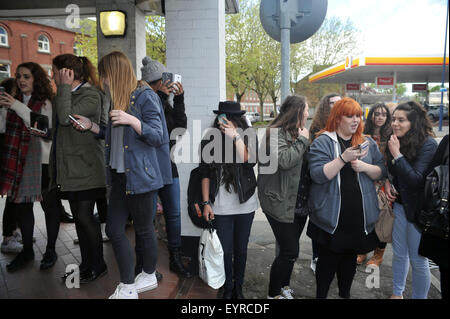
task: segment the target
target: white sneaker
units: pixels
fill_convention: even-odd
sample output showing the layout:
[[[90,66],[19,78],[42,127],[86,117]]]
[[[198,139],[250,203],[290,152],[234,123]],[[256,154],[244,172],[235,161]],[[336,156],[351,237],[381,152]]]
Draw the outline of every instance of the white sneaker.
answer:
[[[13,235],[17,241],[17,242],[22,243],[22,236],[20,232],[16,230],[14,232],[13,230]]]
[[[315,275],[316,268],[318,257],[315,257],[317,258],[313,258],[311,261],[311,263],[310,267],[314,273]]]
[[[15,237],[12,237],[12,238],[8,240],[8,242],[3,241],[1,245],[1,252],[6,253],[20,253],[23,249],[23,245],[18,242]]]
[[[274,297],[267,296],[267,299],[288,299],[286,298],[282,295],[278,295]]]
[[[138,293],[140,293],[151,290],[157,288],[158,285],[156,277],[155,272],[151,274],[148,274],[143,271],[141,273],[136,276],[135,281],[136,289]]]
[[[117,287],[114,293],[108,298],[111,299],[138,299],[138,295],[136,289],[135,284],[131,284],[127,285],[122,283],[120,283]]]
[[[293,295],[291,295],[295,292],[288,286],[286,286],[281,289],[281,295],[286,299],[294,299]]]

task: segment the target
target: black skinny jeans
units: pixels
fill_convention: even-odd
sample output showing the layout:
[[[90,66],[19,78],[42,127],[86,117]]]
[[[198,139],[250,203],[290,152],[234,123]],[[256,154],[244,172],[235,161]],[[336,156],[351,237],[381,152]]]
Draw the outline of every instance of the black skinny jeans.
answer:
[[[318,259],[316,269],[316,282],[317,286],[316,297],[318,299],[326,299],[330,285],[336,274],[337,276],[339,291],[339,296],[343,298],[350,298],[350,293],[351,287],[356,270],[356,263],[357,253],[336,253],[330,250],[327,246],[317,243],[318,255]]]
[[[274,297],[281,294],[281,288],[289,285],[294,264],[299,254],[299,240],[307,219],[307,216],[299,217],[301,216],[296,215],[293,223],[283,223],[276,220],[268,215],[266,215],[267,219],[269,222],[279,247],[279,252],[272,264],[270,273],[269,292],[269,297]]]
[[[17,222],[21,231],[23,244],[23,252],[27,254],[34,254],[33,249],[33,234],[35,221],[34,217],[33,208],[33,203],[15,203],[6,201],[5,209]],[[11,235],[12,237],[12,230]]]
[[[126,195],[126,178],[125,174],[111,171],[112,179],[112,186],[109,204],[109,209],[107,217],[106,233],[112,244],[120,274],[120,282],[126,284],[131,284],[135,282],[135,262],[132,248],[125,232],[126,223],[128,222],[128,217],[131,215],[138,240],[136,244],[136,250],[142,258],[143,269],[146,273],[151,274],[155,272],[156,268],[158,249],[156,237],[153,224],[153,197],[156,196],[156,191],[141,194],[131,195]]]

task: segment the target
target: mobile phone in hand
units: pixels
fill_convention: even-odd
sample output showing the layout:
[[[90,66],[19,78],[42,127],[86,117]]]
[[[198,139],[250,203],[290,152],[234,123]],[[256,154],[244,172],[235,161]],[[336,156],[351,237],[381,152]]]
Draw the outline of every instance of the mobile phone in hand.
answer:
[[[173,73],[165,72],[163,72],[162,75],[162,83],[165,84],[168,86],[169,85],[173,82],[173,77],[174,77]],[[168,80],[169,82],[166,84],[166,83]]]
[[[69,119],[71,120],[80,126],[81,128],[86,129],[76,118],[69,114]]]
[[[226,120],[227,120],[226,114],[222,113],[223,114],[218,115],[218,122],[223,124],[227,124]]]
[[[363,151],[369,146],[369,142],[367,141],[366,141],[362,143],[360,144],[359,144],[357,148],[361,150],[362,151]]]
[[[3,94],[5,91],[5,87],[1,86],[0,87],[0,94]]]

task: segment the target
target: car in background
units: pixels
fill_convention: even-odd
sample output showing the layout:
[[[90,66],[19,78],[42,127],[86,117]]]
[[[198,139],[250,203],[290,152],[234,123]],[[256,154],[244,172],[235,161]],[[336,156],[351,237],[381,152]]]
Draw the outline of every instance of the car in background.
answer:
[[[250,123],[254,123],[259,121],[260,119],[260,114],[257,112],[246,112],[245,115],[250,122]]]
[[[430,119],[431,121],[435,122],[439,120],[440,112],[440,105],[429,105],[427,115]],[[444,105],[443,110],[443,120],[448,120],[449,118],[449,110],[448,105]]]

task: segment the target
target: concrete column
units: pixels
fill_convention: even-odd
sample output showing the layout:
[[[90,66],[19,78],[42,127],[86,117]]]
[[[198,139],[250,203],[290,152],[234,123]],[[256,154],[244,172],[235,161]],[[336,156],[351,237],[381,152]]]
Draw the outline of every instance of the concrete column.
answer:
[[[112,51],[121,51],[126,54],[131,61],[135,70],[138,79],[141,78],[140,68],[142,64],[141,62],[146,53],[145,32],[145,16],[143,12],[134,5],[134,1],[124,0],[115,0],[112,4],[110,0],[96,0],[97,33],[98,49],[98,60]],[[105,11],[118,10],[126,12],[127,25],[126,29],[126,33],[124,37],[117,37],[107,38],[103,36],[100,26],[100,11]]]
[[[213,110],[217,109],[219,101],[226,100],[225,58],[225,2],[221,0],[165,0],[167,58],[167,68],[172,72],[182,75],[182,81],[185,92],[186,113],[188,118],[188,132],[177,145],[190,146],[191,163],[177,164],[180,177],[181,197],[181,206],[182,236],[196,236],[200,235],[200,229],[191,224],[187,211],[187,190],[190,172],[199,163],[195,163],[194,153],[197,154],[200,140],[195,140],[193,135],[197,131],[197,136],[207,128],[211,126],[214,118]]]

